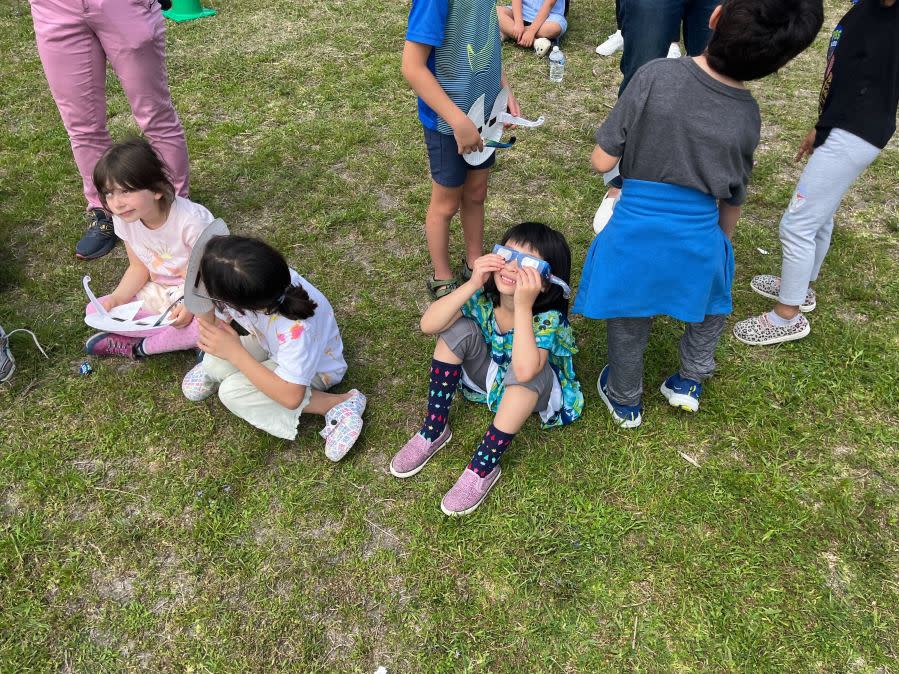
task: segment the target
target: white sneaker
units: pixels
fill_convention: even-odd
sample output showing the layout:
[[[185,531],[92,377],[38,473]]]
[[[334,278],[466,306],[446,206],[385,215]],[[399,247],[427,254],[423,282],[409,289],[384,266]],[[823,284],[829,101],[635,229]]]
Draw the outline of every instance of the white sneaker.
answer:
[[[676,59],[681,58],[682,54],[678,42],[672,42],[669,47],[667,58]]]
[[[202,361],[193,367],[184,377],[182,381],[182,394],[189,400],[193,402],[198,402],[203,400],[216,393],[219,387],[219,383],[209,377],[206,373]]]
[[[595,234],[599,234],[605,227],[613,215],[614,209],[620,199],[620,192],[616,197],[605,196],[595,214],[593,221],[593,229]]]
[[[595,49],[596,53],[602,56],[610,56],[616,52],[623,49],[624,40],[620,30],[608,36],[606,40]]]
[[[31,335],[35,344],[45,358],[49,358],[37,339],[34,333],[23,328],[13,330],[9,333],[5,333],[4,329],[0,325],[0,382],[5,382],[11,379],[16,367],[15,360],[9,346],[9,337],[18,332],[24,332]]]

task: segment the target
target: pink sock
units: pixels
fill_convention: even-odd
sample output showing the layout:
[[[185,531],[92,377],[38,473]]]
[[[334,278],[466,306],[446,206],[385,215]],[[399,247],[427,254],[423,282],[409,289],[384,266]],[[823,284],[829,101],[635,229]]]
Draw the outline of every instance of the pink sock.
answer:
[[[188,326],[179,329],[171,326],[164,330],[155,333],[151,336],[145,338],[141,347],[144,353],[148,355],[170,352],[195,348],[198,341],[198,323],[195,317]]]

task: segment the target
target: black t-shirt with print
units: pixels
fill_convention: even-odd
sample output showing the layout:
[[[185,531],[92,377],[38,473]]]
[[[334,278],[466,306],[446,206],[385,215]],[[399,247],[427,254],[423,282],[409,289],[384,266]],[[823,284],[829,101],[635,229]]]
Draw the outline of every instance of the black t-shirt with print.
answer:
[[[816,127],[815,147],[824,143],[832,127],[845,130],[880,148],[885,147],[896,129],[897,106],[899,102],[899,1],[891,7],[882,6],[880,0],[857,0],[833,32],[828,53],[827,65],[820,98],[820,115]]]

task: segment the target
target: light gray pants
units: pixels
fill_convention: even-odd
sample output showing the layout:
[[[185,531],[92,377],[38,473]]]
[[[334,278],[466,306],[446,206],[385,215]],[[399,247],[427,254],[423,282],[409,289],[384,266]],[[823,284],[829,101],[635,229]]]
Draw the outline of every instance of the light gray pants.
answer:
[[[809,283],[816,280],[830,244],[834,222],[833,217],[846,191],[861,174],[879,155],[881,149],[846,131],[834,128],[830,133],[825,143],[815,150],[802,174],[792,199],[780,222],[780,237],[783,254],[779,302],[796,307],[804,303]]]
[[[609,372],[608,386],[611,399],[616,403],[631,406],[639,404],[643,393],[643,357],[650,335],[653,318],[616,318],[607,320],[607,332]],[[714,353],[725,326],[726,314],[707,315],[702,322],[686,323],[684,334],[679,343],[680,373],[681,377],[701,382],[709,378],[716,367]]]

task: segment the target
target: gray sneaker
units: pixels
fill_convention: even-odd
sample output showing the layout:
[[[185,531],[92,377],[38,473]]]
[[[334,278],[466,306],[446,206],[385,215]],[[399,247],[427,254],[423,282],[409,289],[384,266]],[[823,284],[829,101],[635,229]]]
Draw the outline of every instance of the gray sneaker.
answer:
[[[25,329],[18,329],[14,330],[9,333],[5,333],[4,329],[0,325],[0,383],[8,381],[12,376],[16,368],[15,360],[9,347],[9,337],[18,332],[24,332],[31,335],[37,347],[45,358],[49,358],[37,339],[33,332]]]
[[[779,301],[779,297],[781,282],[781,277],[772,275],[756,275],[751,281],[750,285],[753,291],[762,296],[771,299]],[[804,301],[799,307],[801,312],[812,312],[816,307],[816,294],[813,288],[808,288]]]

